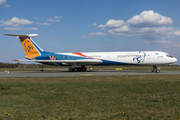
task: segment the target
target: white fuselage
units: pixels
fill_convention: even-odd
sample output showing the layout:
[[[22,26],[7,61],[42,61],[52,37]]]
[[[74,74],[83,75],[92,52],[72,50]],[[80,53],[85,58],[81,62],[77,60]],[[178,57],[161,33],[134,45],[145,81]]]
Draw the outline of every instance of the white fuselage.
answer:
[[[102,63],[100,64],[131,64],[148,65],[158,65],[169,64],[173,63],[177,61],[177,59],[171,56],[167,53],[159,51],[134,51],[130,52],[92,52],[74,53],[60,53],[58,54],[77,57],[97,59],[102,60]],[[57,58],[58,60],[58,55]]]

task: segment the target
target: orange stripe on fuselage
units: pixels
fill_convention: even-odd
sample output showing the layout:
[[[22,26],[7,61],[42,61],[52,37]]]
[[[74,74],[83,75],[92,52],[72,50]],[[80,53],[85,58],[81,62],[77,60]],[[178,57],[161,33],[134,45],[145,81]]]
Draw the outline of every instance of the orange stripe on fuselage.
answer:
[[[20,38],[20,40],[26,54],[26,57],[29,58],[33,58],[37,56],[40,56],[40,54],[29,38]]]
[[[77,52],[74,52],[72,53],[83,57],[89,58],[93,58],[88,56],[87,56],[79,52],[75,53]]]

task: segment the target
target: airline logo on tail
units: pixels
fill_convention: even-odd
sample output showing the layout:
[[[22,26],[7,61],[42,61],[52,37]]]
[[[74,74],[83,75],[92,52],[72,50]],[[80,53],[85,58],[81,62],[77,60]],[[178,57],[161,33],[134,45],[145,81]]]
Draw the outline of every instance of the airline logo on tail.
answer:
[[[26,57],[29,58],[33,58],[39,56],[40,56],[40,54],[34,45],[29,38],[20,38],[20,40],[26,54]]]
[[[25,51],[28,51],[30,54],[32,49],[33,51],[33,47],[29,44],[28,45],[29,41],[30,40],[28,40],[24,42]]]

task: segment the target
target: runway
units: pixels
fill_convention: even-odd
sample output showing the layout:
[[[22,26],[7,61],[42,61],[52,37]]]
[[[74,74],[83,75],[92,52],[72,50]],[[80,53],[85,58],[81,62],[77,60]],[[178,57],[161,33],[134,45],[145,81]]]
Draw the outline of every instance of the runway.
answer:
[[[165,75],[180,74],[180,71],[162,71],[159,73],[153,73],[150,71],[125,71],[109,70],[104,70],[102,71],[95,71],[79,72],[73,72],[63,71],[55,72],[43,71],[45,72],[37,71],[18,71],[12,72],[10,71],[9,73],[5,72],[0,72],[0,77],[64,77],[81,76],[119,76],[136,75]]]

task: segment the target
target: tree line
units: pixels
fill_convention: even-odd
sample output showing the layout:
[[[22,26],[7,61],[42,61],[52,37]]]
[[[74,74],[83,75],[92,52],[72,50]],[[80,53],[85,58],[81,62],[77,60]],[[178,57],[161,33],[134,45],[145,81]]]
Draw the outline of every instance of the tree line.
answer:
[[[15,68],[19,66],[19,63],[6,63],[0,62],[0,68]]]

